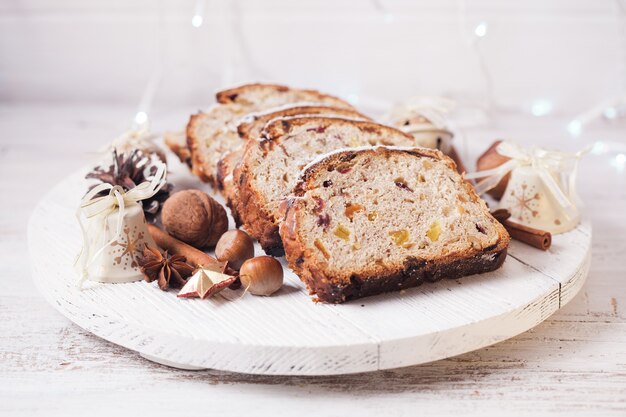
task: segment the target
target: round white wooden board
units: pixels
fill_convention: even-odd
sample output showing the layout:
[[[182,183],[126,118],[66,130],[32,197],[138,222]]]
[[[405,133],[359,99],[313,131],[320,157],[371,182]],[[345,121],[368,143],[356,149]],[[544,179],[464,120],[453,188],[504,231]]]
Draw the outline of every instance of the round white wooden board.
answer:
[[[296,375],[325,375],[355,373],[413,365],[446,358],[490,345],[522,333],[543,321],[571,299],[580,289],[587,275],[591,257],[591,225],[585,221],[573,231],[553,237],[552,247],[546,253],[512,240],[506,261],[500,270],[457,280],[445,280],[400,292],[386,294],[337,305],[314,304],[296,275],[286,268],[285,287],[271,297],[256,297],[249,294],[234,302],[218,296],[207,300],[176,299],[176,293],[160,291],[155,283],[104,284],[90,283],[81,291],[75,287],[77,276],[72,265],[81,245],[81,236],[74,212],[87,186],[81,171],[63,181],[41,200],[30,219],[28,234],[34,280],[45,298],[65,316],[83,328],[105,339],[133,350],[156,362],[187,369],[207,368],[253,374]],[[182,165],[174,164],[170,178],[177,188],[206,187],[196,181]]]

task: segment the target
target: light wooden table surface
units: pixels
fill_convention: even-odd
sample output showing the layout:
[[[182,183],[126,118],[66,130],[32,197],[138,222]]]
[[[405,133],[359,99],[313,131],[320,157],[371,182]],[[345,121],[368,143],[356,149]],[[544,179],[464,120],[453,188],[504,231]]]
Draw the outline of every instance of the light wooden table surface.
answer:
[[[534,329],[508,341],[481,350],[429,364],[395,370],[336,377],[285,377],[251,376],[213,371],[180,371],[153,364],[134,353],[94,337],[62,317],[38,295],[31,278],[25,232],[27,219],[40,196],[52,185],[91,160],[90,153],[121,132],[133,111],[131,107],[78,105],[0,105],[0,356],[0,415],[178,415],[282,415],[290,411],[299,415],[468,415],[626,415],[626,172],[610,164],[609,157],[590,155],[581,164],[579,188],[593,225],[593,261],[586,285],[571,303]],[[467,138],[475,143],[473,155],[499,136],[540,144],[547,143],[573,150],[592,140],[626,142],[626,126],[599,124],[586,131],[582,139],[570,139],[563,130],[565,122],[504,116],[485,126],[465,130]],[[154,129],[176,128],[184,122],[183,113],[163,112]]]

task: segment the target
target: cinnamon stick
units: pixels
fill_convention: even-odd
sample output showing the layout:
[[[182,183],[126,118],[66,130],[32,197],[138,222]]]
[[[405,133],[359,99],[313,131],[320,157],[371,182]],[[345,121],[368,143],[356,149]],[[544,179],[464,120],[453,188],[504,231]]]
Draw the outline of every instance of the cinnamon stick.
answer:
[[[492,210],[491,215],[502,224],[505,221],[510,218],[511,214],[509,210],[505,209],[497,209],[493,211]]]
[[[517,223],[513,222],[509,220],[511,213],[506,209],[498,209],[491,212],[491,215],[503,225],[512,238],[542,250],[547,250],[551,245],[551,233],[543,230],[537,229]]]
[[[226,268],[227,266],[225,262],[221,262],[209,255],[173,237],[156,226],[151,224],[148,225],[148,230],[155,242],[161,249],[166,250],[171,254],[180,255],[184,256],[189,264],[190,263],[197,267],[200,267],[216,271],[222,273],[227,273]]]
[[[546,251],[551,245],[551,233],[543,230],[533,228],[517,223],[512,222],[509,220],[505,220],[502,223],[512,238],[537,248]]]

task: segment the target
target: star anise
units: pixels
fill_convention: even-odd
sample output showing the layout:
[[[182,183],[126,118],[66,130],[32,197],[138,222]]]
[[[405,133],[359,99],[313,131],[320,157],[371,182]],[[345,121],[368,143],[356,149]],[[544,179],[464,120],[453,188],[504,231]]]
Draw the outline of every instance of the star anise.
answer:
[[[139,150],[135,150],[127,153],[119,153],[113,148],[112,155],[112,163],[108,167],[98,166],[91,172],[86,175],[86,179],[96,179],[102,182],[121,186],[126,192],[143,182],[152,180],[158,169],[155,163],[158,158],[152,155],[147,155]],[[159,210],[163,202],[167,199],[172,188],[171,184],[166,184],[152,197],[142,201],[144,212],[148,221],[154,221]]]
[[[159,287],[163,290],[170,288],[179,288],[183,287],[187,279],[193,272],[195,268],[187,263],[185,257],[180,255],[169,256],[167,251],[163,254],[156,248],[145,245],[143,252],[143,256],[139,257],[138,263],[146,281],[151,282],[157,280]]]

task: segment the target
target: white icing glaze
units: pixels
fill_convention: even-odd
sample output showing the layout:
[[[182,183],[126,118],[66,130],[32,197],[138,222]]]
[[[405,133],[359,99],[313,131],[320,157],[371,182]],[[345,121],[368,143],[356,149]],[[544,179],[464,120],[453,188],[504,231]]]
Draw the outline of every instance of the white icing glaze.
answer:
[[[332,108],[333,106],[321,103],[313,102],[304,101],[300,102],[295,102],[273,107],[268,109],[263,110],[249,113],[237,120],[237,125],[244,123],[248,123],[254,121],[256,117],[261,117],[273,113],[293,108],[300,107],[325,107]]]
[[[319,155],[304,166],[299,177],[301,179],[306,171],[316,164],[321,162],[330,157],[337,154],[349,151],[354,152],[359,152],[369,150],[375,150],[381,148],[389,149],[392,150],[409,151],[417,149],[430,149],[425,147],[415,146],[411,147],[403,146],[375,145],[371,146],[351,147],[339,148],[324,154]]]
[[[298,114],[300,115],[288,116],[280,116],[270,120],[265,124],[263,131],[265,130],[265,127],[274,122],[282,120],[288,121],[293,120],[305,118],[322,118],[343,120],[350,121],[369,121],[366,119],[349,117],[340,115],[328,114]]]

